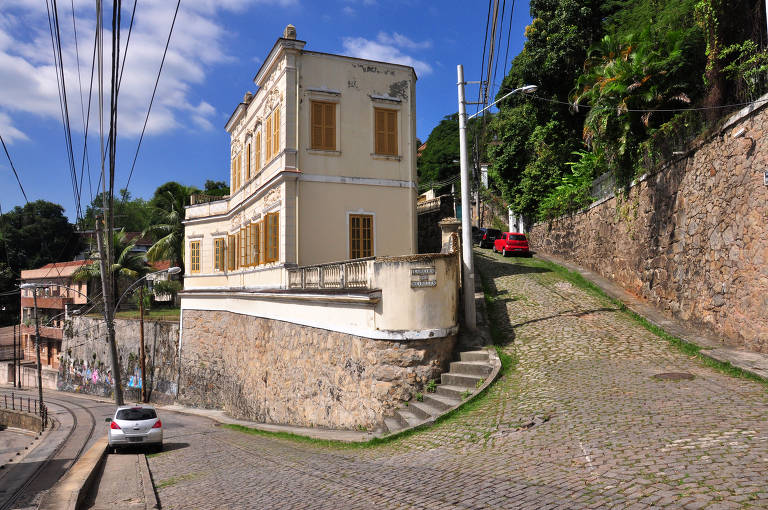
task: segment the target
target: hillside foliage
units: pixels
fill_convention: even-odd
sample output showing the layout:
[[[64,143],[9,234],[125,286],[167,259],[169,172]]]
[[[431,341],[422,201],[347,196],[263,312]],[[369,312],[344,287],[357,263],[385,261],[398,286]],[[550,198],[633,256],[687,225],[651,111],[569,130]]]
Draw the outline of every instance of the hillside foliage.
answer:
[[[489,147],[490,173],[493,189],[530,221],[555,217],[588,205],[590,181],[604,172],[612,172],[618,186],[625,186],[651,165],[658,164],[703,131],[715,127],[718,119],[744,102],[753,101],[768,90],[764,2],[754,0],[624,0],[530,0],[532,22],[526,29],[526,42],[521,53],[515,57],[496,98],[530,83],[539,86],[534,95],[515,94],[502,102],[490,125],[491,136],[500,142]]]

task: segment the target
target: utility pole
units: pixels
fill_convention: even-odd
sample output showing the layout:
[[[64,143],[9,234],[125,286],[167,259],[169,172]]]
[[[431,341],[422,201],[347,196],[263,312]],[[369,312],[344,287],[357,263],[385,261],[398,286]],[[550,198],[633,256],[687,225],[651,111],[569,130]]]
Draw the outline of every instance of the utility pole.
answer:
[[[39,331],[39,323],[37,301],[37,285],[33,284],[32,288],[33,292],[34,313],[35,323],[36,349],[37,375],[40,410],[42,416],[43,402],[42,377],[40,338]]]
[[[140,293],[140,359],[141,381],[142,386],[141,391],[142,402],[145,403],[148,401],[147,396],[146,383],[147,385],[145,369],[146,361],[144,334],[144,285],[143,282],[139,289]]]
[[[17,327],[14,323],[13,336],[13,358],[12,362],[13,372],[13,388],[19,387],[17,385],[17,378],[16,369],[17,365],[16,360],[17,356],[16,343]]]
[[[465,325],[471,331],[476,330],[476,316],[474,294],[475,290],[471,230],[470,178],[469,180],[466,141],[466,129],[467,117],[466,113],[464,72],[462,64],[457,66],[458,86],[459,120],[461,192],[462,200],[462,258],[464,313]]]
[[[108,262],[108,252],[105,248],[103,238],[104,234],[101,228],[98,224],[96,230],[102,286],[102,290],[104,301],[104,314],[107,331],[107,342],[109,346],[115,391],[115,402],[118,407],[124,404],[119,361],[115,339],[114,324],[114,315],[112,293],[112,274]]]

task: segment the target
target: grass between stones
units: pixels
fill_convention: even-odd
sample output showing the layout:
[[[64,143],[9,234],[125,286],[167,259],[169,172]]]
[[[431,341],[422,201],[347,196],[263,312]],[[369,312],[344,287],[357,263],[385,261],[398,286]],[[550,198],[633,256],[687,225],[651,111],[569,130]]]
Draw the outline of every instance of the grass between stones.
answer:
[[[702,353],[702,347],[679,338],[668,333],[664,330],[628,308],[624,303],[608,295],[599,287],[578,273],[551,262],[539,259],[528,259],[521,263],[529,267],[539,267],[549,270],[573,285],[593,295],[606,300],[618,308],[620,312],[625,314],[648,331],[663,339],[680,352],[688,356],[697,358],[703,365],[717,370],[729,376],[750,380],[768,387],[768,380],[734,366],[728,362],[718,361],[708,357]],[[493,303],[492,298],[485,297],[488,303]],[[483,278],[483,288],[487,289],[486,283]],[[494,334],[493,327],[490,334]]]

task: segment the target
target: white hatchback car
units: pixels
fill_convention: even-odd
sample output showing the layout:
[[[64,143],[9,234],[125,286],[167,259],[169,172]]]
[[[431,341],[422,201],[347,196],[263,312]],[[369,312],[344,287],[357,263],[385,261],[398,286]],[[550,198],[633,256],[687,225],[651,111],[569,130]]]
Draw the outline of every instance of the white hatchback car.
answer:
[[[135,405],[118,407],[113,418],[107,418],[105,421],[109,422],[108,435],[109,448],[115,453],[118,447],[129,446],[141,446],[145,445],[153,448],[157,451],[162,451],[163,433],[162,423],[158,416],[154,407],[146,405]]]

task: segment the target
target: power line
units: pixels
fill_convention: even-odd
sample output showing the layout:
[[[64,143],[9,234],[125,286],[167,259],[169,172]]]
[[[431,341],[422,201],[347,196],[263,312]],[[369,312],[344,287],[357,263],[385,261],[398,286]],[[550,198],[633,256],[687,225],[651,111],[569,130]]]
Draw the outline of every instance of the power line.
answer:
[[[125,187],[127,189],[133,174],[144,135],[157,89],[171,38],[175,24],[181,1],[182,0],[177,0],[177,3],[162,58],[160,66],[157,75],[153,91],[138,144],[136,150],[130,172]]]
[[[678,108],[639,109],[622,109],[622,112],[634,112],[643,113],[666,112],[701,111],[713,110],[717,110],[755,105],[759,103],[768,103],[768,99],[760,99],[750,102],[736,103],[725,105],[702,107]],[[529,97],[542,101],[569,106],[577,111],[581,108],[596,110],[616,110],[616,107],[610,106],[598,106],[584,105],[542,97],[534,94],[528,94]]]
[[[27,196],[23,187],[20,181],[19,176],[12,161],[8,151],[5,142],[0,134],[0,141],[2,145],[11,167],[23,195],[26,203],[29,203]]]
[[[480,73],[481,80],[477,98],[476,113],[479,109],[480,100],[483,96],[483,84],[482,80],[483,72],[485,65],[485,58],[487,46],[488,36],[488,30],[490,23],[490,19],[493,1],[494,0],[489,0],[488,11],[487,15],[485,32],[482,56],[481,60]]]
[[[512,0],[512,4],[509,17],[508,37],[507,38],[506,48],[504,62],[502,82],[506,76],[506,72],[508,60],[508,55],[510,43],[510,39],[513,19],[515,4],[515,0]]]

